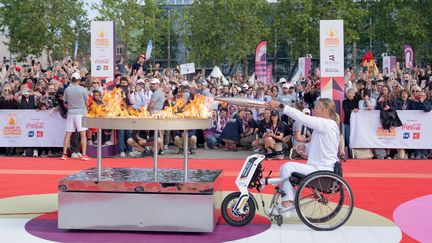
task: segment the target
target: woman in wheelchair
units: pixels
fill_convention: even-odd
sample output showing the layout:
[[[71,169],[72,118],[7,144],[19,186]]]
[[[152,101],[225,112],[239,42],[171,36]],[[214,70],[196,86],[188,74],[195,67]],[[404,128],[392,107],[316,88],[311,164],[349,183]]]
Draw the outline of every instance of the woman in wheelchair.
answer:
[[[280,167],[280,175],[284,182],[281,186],[282,190],[285,192],[281,204],[282,210],[276,210],[272,211],[272,214],[277,213],[279,211],[289,214],[294,207],[293,203],[295,195],[294,187],[293,186],[288,179],[294,171],[302,174],[307,175],[319,170],[335,171],[334,170],[335,163],[338,162],[338,147],[340,138],[339,121],[334,102],[330,99],[322,98],[318,100],[314,110],[314,116],[309,116],[294,108],[280,104],[278,101],[271,101],[266,104],[273,109],[278,108],[283,109],[283,113],[295,120],[299,121],[307,127],[313,129],[313,132],[310,143],[308,160],[306,164],[295,162],[287,162]]]

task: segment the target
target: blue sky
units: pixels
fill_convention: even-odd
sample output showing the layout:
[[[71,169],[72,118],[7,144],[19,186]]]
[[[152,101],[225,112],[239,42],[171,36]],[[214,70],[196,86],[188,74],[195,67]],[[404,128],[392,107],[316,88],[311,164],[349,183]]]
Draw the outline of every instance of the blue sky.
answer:
[[[88,13],[88,16],[90,20],[92,20],[98,15],[98,11],[90,9],[93,4],[100,4],[101,2],[101,0],[86,0],[82,2],[84,2],[84,6]]]

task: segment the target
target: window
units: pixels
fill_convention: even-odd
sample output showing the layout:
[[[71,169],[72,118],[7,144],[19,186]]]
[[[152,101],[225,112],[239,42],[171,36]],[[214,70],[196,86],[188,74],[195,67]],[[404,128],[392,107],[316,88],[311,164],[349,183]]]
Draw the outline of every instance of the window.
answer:
[[[116,50],[116,55],[123,55],[123,47],[117,47]]]

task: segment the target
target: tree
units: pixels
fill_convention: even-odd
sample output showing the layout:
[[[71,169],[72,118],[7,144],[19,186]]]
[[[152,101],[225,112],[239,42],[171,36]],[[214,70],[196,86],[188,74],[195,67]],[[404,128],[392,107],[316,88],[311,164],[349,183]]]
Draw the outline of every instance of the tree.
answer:
[[[98,20],[108,20],[116,22],[116,32],[120,39],[124,41],[125,47],[123,54],[125,60],[128,60],[128,54],[135,54],[144,52],[148,42],[152,38],[154,48],[153,52],[156,56],[159,51],[157,47],[162,45],[166,38],[164,34],[166,31],[166,19],[163,15],[164,11],[158,6],[159,1],[149,0],[102,0],[100,5],[94,4],[93,8],[98,10],[101,16],[96,19]]]
[[[288,42],[291,48],[291,58],[295,58],[306,55],[308,52],[318,57],[319,51],[319,24],[320,20],[333,19],[343,19],[344,23],[344,40],[345,44],[351,44],[360,39],[359,32],[361,28],[361,24],[364,18],[365,12],[359,8],[359,4],[353,1],[339,0],[332,1],[322,0],[281,0],[277,5],[274,17],[275,19],[275,29],[279,35],[278,39]]]
[[[268,39],[270,32],[270,26],[268,25],[270,5],[266,0],[258,0],[254,1],[244,0],[238,0],[234,1],[228,0],[216,0],[212,1],[202,0],[195,0],[189,11],[189,16],[188,23],[190,29],[191,37],[190,41],[191,45],[191,59],[204,64],[208,64],[212,62],[216,64],[227,63],[236,63],[242,60],[245,67],[247,67],[246,57],[254,54],[255,48],[259,41]]]
[[[374,23],[372,26],[373,38],[381,41],[386,44],[387,48],[383,51],[395,56],[402,57],[403,49],[403,44],[410,44],[414,49],[415,57],[418,63],[421,58],[426,57],[430,49],[431,30],[432,32],[430,12],[432,9],[432,5],[431,1],[415,1],[393,0],[389,0],[385,1],[376,1],[368,2],[370,9],[370,16]]]
[[[10,52],[16,55],[19,60],[24,60],[28,55],[40,56],[43,50],[47,50],[49,54],[53,53],[56,57],[62,57],[73,52],[74,44],[76,40],[88,33],[88,22],[86,18],[86,13],[80,0],[50,0],[46,1],[30,0],[26,1],[8,0],[0,0],[0,26],[5,29],[9,40],[8,44]]]

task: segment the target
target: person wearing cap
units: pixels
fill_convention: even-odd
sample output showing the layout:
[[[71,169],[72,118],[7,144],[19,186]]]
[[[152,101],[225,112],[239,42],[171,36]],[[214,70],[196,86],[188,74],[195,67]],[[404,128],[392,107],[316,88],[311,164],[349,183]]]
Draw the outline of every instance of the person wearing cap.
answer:
[[[294,171],[302,174],[307,175],[319,170],[335,171],[335,164],[339,161],[338,152],[340,137],[339,123],[338,116],[336,112],[336,107],[332,99],[322,98],[317,101],[314,111],[315,116],[310,116],[292,107],[282,104],[278,101],[267,102],[267,106],[274,109],[278,108],[283,110],[284,114],[301,123],[306,127],[314,130],[310,139],[310,143],[307,164],[292,162],[284,163],[280,168],[280,175],[283,182],[280,186],[285,193],[283,197],[280,205],[283,216],[288,216],[295,208],[293,203],[295,191],[293,187],[288,179]],[[280,210],[271,210],[270,214],[278,214]]]
[[[295,121],[293,125],[294,136],[293,141],[293,146],[292,153],[290,153],[290,158],[295,157],[293,154],[295,153],[297,154],[301,157],[305,159],[309,158],[308,157],[308,148],[312,133],[312,131],[299,121]],[[308,115],[312,114],[308,108],[304,108],[301,112],[305,114]]]
[[[283,147],[282,142],[284,135],[284,126],[279,116],[279,114],[278,110],[273,110],[272,112],[271,110],[270,122],[267,124],[266,131],[263,135],[264,142],[264,146],[268,154],[269,153],[282,151]],[[283,156],[279,156],[276,158],[280,159],[283,159]]]
[[[294,91],[294,85],[291,83],[284,83],[282,86],[282,94],[277,96],[276,99],[281,103],[289,106],[294,107],[296,100],[296,95]]]
[[[197,89],[198,93],[207,97],[213,97],[213,96],[210,92],[210,91],[207,87],[207,83],[204,81],[200,80],[196,82],[197,85]]]
[[[149,102],[147,110],[151,112],[152,113],[154,113],[162,110],[164,102],[165,102],[165,95],[162,90],[160,86],[160,82],[159,79],[155,78],[152,78],[150,81],[150,88],[153,93]]]
[[[71,77],[72,84],[68,86],[64,92],[63,98],[65,107],[69,110],[67,112],[66,127],[66,131],[64,139],[62,160],[68,159],[67,154],[67,150],[70,142],[71,134],[74,132],[79,132],[80,136],[80,140],[82,151],[82,160],[91,160],[86,154],[87,144],[86,134],[87,128],[82,126],[82,117],[87,113],[88,101],[88,91],[83,87],[79,85],[81,80],[80,73],[74,72]]]

